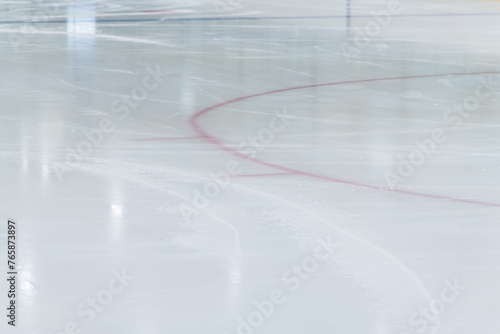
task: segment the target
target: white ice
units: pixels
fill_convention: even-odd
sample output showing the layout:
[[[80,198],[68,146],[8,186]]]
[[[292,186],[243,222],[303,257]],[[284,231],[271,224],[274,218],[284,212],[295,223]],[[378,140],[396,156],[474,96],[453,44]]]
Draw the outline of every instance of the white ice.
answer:
[[[7,218],[18,221],[17,327],[7,325],[7,281],[0,280],[1,333],[52,334],[149,334],[172,333],[241,334],[387,334],[418,333],[491,334],[500,332],[500,43],[500,3],[493,1],[299,0],[85,1],[3,1],[0,5],[0,248],[0,271],[7,274]]]

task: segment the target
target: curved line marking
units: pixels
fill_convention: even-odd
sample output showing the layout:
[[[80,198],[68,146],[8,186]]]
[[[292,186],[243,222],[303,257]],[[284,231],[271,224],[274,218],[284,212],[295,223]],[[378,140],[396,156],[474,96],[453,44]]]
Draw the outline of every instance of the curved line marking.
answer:
[[[242,101],[269,95],[304,89],[331,86],[360,83],[375,82],[397,80],[441,77],[452,76],[500,74],[500,72],[477,72],[473,73],[458,73],[410,76],[383,78],[368,79],[319,84],[300,86],[269,91],[237,98],[211,106],[200,111],[193,115],[189,120],[190,125],[199,135],[202,139],[215,146],[219,149],[237,157],[289,173],[293,173],[311,177],[332,182],[346,184],[379,191],[384,191],[407,195],[471,204],[487,206],[500,207],[500,203],[496,203],[449,197],[441,195],[420,193],[411,191],[380,186],[326,176],[316,174],[291,168],[249,157],[226,145],[219,139],[202,128],[199,122],[201,117],[217,109]]]

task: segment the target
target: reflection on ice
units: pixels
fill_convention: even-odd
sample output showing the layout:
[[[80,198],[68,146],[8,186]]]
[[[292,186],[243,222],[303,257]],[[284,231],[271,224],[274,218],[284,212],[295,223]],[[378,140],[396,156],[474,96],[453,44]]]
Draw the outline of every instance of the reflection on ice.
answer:
[[[94,3],[82,0],[76,0],[76,1],[68,5],[67,12],[67,32],[70,34],[96,34],[96,20],[95,5]]]

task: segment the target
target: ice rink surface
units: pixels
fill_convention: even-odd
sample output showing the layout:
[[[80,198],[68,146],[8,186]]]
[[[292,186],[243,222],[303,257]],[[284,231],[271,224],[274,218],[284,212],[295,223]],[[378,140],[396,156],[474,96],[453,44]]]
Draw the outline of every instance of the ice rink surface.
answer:
[[[8,325],[7,311],[2,312],[1,333],[46,334],[52,333],[131,334],[195,333],[218,334],[392,334],[415,333],[492,334],[500,332],[500,43],[500,3],[493,1],[284,1],[76,1],[69,2],[5,1],[0,4],[0,155],[1,261],[6,262],[7,218],[15,219],[18,225],[16,328]],[[0,283],[3,311],[7,306],[7,281]]]

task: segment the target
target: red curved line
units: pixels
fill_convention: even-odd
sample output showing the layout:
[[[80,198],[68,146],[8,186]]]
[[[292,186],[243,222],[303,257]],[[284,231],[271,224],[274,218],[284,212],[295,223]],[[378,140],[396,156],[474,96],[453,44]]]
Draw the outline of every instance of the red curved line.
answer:
[[[396,77],[369,79],[318,84],[294,87],[270,91],[236,98],[204,109],[191,116],[189,122],[194,131],[198,133],[200,137],[221,150],[225,151],[234,156],[276,169],[291,173],[298,174],[328,181],[356,186],[379,191],[385,191],[414,196],[445,200],[464,203],[488,206],[500,207],[500,203],[494,203],[465,199],[456,198],[439,195],[421,193],[368,184],[325,176],[299,170],[271,163],[258,159],[249,157],[227,146],[216,137],[205,131],[200,125],[198,121],[202,116],[212,111],[225,106],[241,101],[274,94],[296,90],[318,87],[382,81],[410,79],[439,77],[488,74],[500,74],[500,72],[477,72],[473,73],[465,73],[443,74]]]

